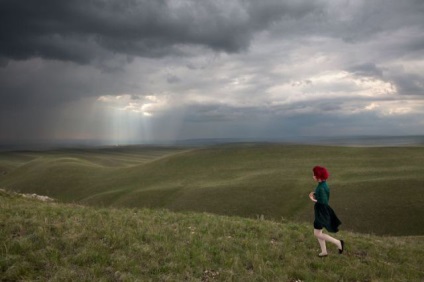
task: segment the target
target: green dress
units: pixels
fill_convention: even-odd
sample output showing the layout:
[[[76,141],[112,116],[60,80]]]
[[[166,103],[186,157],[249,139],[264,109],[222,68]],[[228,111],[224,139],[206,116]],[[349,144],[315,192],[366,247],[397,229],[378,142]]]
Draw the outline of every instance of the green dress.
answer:
[[[315,190],[314,194],[317,201],[315,204],[314,209],[315,218],[314,223],[314,228],[319,229],[326,228],[330,232],[336,233],[341,222],[336,215],[333,209],[328,204],[330,196],[330,191],[327,183],[324,181],[319,183]]]

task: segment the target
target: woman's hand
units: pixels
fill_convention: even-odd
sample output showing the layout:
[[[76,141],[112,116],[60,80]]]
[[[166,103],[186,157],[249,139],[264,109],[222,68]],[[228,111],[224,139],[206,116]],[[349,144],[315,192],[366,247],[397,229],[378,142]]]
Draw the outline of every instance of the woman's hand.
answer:
[[[311,192],[309,195],[309,197],[313,202],[317,202],[317,200],[315,198],[314,192]]]

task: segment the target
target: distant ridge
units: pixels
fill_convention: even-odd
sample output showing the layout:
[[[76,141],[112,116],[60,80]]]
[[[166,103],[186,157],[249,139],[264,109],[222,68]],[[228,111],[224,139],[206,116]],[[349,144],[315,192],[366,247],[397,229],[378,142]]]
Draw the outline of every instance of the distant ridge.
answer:
[[[420,145],[424,145],[424,135],[387,136],[357,135],[359,136],[321,136],[299,137],[268,138],[212,138],[190,139],[184,139],[167,143],[168,144],[191,146],[203,146],[225,144],[250,143],[266,143],[289,144],[327,145],[354,146],[399,146]]]
[[[138,146],[186,146],[197,147],[225,144],[244,143],[268,143],[291,144],[328,145],[351,146],[409,146],[424,145],[424,135],[401,135],[385,136],[359,135],[357,136],[304,136],[300,137],[292,136],[272,138],[199,138],[172,140],[158,140],[145,143],[137,143],[135,142],[118,144],[114,142],[98,140],[41,140],[37,141],[23,140],[14,143],[8,142],[0,142],[0,151],[42,150],[46,150],[70,148],[78,148],[85,149],[111,147]]]

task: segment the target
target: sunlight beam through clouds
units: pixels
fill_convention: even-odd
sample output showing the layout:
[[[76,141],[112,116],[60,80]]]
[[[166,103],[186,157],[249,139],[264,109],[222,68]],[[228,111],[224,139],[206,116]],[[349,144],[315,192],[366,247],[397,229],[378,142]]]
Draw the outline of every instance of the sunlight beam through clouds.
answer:
[[[112,138],[113,142],[117,144],[131,144],[152,142],[151,129],[151,118],[156,106],[161,103],[155,96],[138,97],[137,95],[121,94],[114,96],[109,95],[105,96],[100,96],[96,101],[102,105],[97,105],[103,108],[105,113],[105,119],[110,121],[110,126],[106,135]]]

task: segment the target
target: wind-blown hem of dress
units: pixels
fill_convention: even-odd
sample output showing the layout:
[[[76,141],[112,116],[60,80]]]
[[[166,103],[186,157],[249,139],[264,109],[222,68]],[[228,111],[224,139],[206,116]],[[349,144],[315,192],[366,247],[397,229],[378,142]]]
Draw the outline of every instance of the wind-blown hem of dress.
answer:
[[[314,226],[315,229],[321,229],[324,227],[330,232],[335,233],[339,231],[338,228],[341,224],[341,222],[338,218],[334,211],[330,206],[325,204],[315,203],[314,209],[315,213],[315,217]]]

